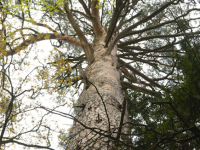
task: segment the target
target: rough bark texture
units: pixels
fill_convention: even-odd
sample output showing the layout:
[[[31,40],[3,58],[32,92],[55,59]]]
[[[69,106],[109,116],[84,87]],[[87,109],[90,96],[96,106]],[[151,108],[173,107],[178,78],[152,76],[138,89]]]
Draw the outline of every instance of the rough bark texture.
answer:
[[[95,61],[90,65],[86,68],[85,73],[88,81],[91,82],[88,86],[85,86],[85,88],[80,96],[78,103],[79,106],[85,106],[83,107],[78,107],[76,114],[76,119],[82,123],[91,129],[85,129],[81,124],[76,121],[74,121],[72,137],[70,144],[70,150],[96,150],[98,149],[105,150],[109,149],[114,146],[113,137],[116,138],[118,133],[112,133],[118,131],[120,124],[122,109],[124,98],[124,93],[120,84],[120,73],[117,67],[117,58],[116,53],[117,49],[115,47],[110,55],[102,56],[107,51],[104,47],[104,43],[97,41],[94,47],[94,55]],[[127,110],[124,116],[124,122],[128,122],[128,115]],[[123,128],[122,131],[123,133],[127,132],[128,128]],[[99,134],[94,131],[100,132],[105,135]],[[110,124],[110,135],[109,132],[109,122]],[[106,105],[104,107],[103,101]],[[91,130],[93,127],[93,131]]]

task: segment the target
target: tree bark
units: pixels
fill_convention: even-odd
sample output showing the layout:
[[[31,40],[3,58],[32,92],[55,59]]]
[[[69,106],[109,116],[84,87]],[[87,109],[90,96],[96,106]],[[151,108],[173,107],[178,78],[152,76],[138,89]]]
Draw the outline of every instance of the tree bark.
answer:
[[[112,51],[111,54],[106,56],[102,55],[108,50],[102,45],[102,41],[98,41],[93,48],[94,48],[94,55],[95,61],[90,65],[86,68],[85,73],[87,84],[81,94],[78,101],[78,106],[82,106],[76,108],[76,119],[74,122],[71,141],[70,142],[70,150],[95,150],[99,149],[103,150],[107,150],[115,146],[114,140],[117,140],[117,133],[119,129],[122,111],[123,111],[123,103],[125,94],[122,89],[120,82],[120,73],[117,68],[118,60],[116,54],[117,50],[116,46]],[[125,108],[125,113],[123,117],[123,123],[128,122],[128,115],[127,108]],[[128,133],[128,128],[123,126],[121,133]],[[79,121],[86,126],[84,127],[77,121]]]

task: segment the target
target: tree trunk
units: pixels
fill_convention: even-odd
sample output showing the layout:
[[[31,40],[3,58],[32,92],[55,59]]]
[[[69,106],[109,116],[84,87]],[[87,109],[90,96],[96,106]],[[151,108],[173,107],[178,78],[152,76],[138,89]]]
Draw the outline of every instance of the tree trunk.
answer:
[[[84,89],[79,98],[78,102],[78,106],[84,106],[82,107],[77,107],[76,116],[77,121],[75,120],[74,122],[71,141],[70,142],[70,150],[95,150],[99,149],[104,150],[110,149],[110,148],[115,146],[116,142],[114,142],[115,138],[118,137],[117,134],[120,124],[121,116],[123,108],[124,97],[125,95],[122,89],[120,82],[120,73],[117,68],[118,60],[116,54],[117,50],[116,46],[110,55],[103,56],[106,50],[103,45],[99,42],[94,47],[94,57],[95,61],[85,69],[85,74],[87,78],[87,84]],[[125,114],[123,119],[123,123],[128,122],[128,118],[127,107],[125,110]],[[128,128],[123,126],[121,133],[128,133]]]

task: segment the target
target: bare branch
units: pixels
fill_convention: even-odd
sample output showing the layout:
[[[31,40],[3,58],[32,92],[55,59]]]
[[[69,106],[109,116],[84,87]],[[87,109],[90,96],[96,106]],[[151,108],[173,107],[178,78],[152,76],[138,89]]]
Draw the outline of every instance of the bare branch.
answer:
[[[112,41],[105,54],[103,55],[109,55],[113,49],[114,47],[117,43],[124,35],[130,31],[143,23],[147,22],[149,20],[161,12],[172,4],[174,3],[172,2],[168,2],[159,9],[152,13],[152,14],[145,18],[140,21],[139,21],[133,25],[125,29],[115,37]]]
[[[10,143],[16,143],[20,145],[28,147],[32,147],[42,149],[54,150],[54,149],[44,146],[37,145],[33,145],[24,143],[14,140],[10,140],[6,141],[3,141],[3,144]]]
[[[90,11],[87,7],[84,1],[83,0],[79,0],[79,1],[83,7],[86,13],[89,17],[91,20],[92,18]]]
[[[172,35],[157,35],[146,37],[142,37],[144,38],[130,40],[122,43],[118,45],[120,47],[125,46],[131,44],[137,43],[143,41],[150,40],[151,39],[162,38],[160,39],[168,38],[172,38],[176,37],[183,36],[182,34],[176,34]],[[200,33],[200,32],[196,32],[196,34]],[[191,34],[186,34],[189,35]]]
[[[133,72],[143,78],[149,82],[153,85],[160,88],[162,87],[158,84],[152,79],[148,78],[148,77],[137,70],[130,65],[125,63],[123,60],[119,59],[119,62],[123,65],[125,66]]]
[[[112,17],[111,22],[109,26],[107,34],[105,40],[105,47],[108,47],[108,44],[110,41],[114,31],[120,15],[121,13],[121,12],[125,6],[127,2],[127,0],[123,3],[123,0],[117,0],[116,5],[116,7],[114,13]]]

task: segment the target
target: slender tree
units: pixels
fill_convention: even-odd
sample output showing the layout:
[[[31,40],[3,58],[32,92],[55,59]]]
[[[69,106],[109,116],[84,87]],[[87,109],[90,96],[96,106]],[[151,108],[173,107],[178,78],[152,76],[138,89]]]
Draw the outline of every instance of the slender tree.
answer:
[[[30,98],[36,99],[44,89],[50,94],[55,93],[61,96],[66,95],[69,87],[73,86],[79,88],[81,83],[85,84],[77,102],[73,102],[74,114],[57,111],[46,106],[37,105],[37,108],[41,108],[46,110],[50,113],[57,114],[74,120],[72,131],[66,139],[64,135],[61,135],[61,144],[67,149],[73,150],[100,149],[104,150],[111,149],[152,149],[161,148],[169,146],[184,147],[180,144],[185,141],[191,141],[184,139],[180,140],[185,132],[189,132],[193,135],[190,139],[199,138],[199,133],[198,125],[187,123],[187,119],[183,117],[171,101],[172,86],[173,87],[182,83],[178,78],[177,61],[176,56],[181,56],[185,54],[184,48],[177,46],[183,41],[184,37],[188,39],[193,38],[198,39],[199,33],[199,24],[194,22],[199,19],[199,11],[198,6],[194,1],[168,0],[159,1],[137,0],[106,0],[102,1],[98,0],[40,0],[36,1],[26,0],[18,0],[14,2],[7,0],[2,0],[1,5],[1,11],[4,15],[2,19],[1,58],[2,59],[1,66],[2,91],[6,92],[11,95],[11,99],[7,99],[5,114],[1,128],[0,146],[1,145],[11,142],[23,145],[16,140],[20,140],[20,134],[13,137],[4,136],[6,132],[6,128],[12,121],[11,115],[14,111],[13,108],[18,109],[16,97],[32,91]],[[49,56],[48,63],[42,63],[42,70],[38,70],[37,79],[42,83],[28,90],[14,90],[9,77],[10,69],[9,71],[10,64],[15,67],[13,60],[18,59],[17,54],[23,53],[28,56],[30,46],[44,40],[49,40],[55,49],[45,55]],[[171,109],[175,116],[158,116],[157,112],[162,111],[158,106],[167,105],[166,109]],[[45,147],[34,145],[23,144],[26,146],[51,149],[49,144]],[[168,134],[172,131],[167,130],[170,123],[172,126],[177,125],[177,129],[173,128],[175,132]],[[16,25],[12,22],[9,26],[10,19],[17,20],[21,25]],[[139,111],[149,112],[150,116]],[[10,16],[5,24],[6,16]],[[178,126],[180,121],[183,127]],[[24,82],[28,79],[24,77]],[[142,95],[136,92],[144,93]],[[166,122],[166,118],[170,121]],[[46,125],[45,128],[49,129]]]

